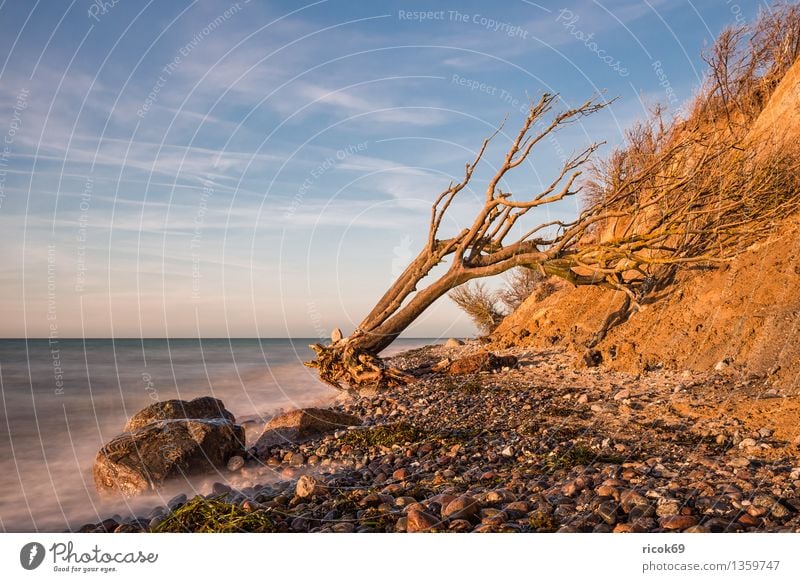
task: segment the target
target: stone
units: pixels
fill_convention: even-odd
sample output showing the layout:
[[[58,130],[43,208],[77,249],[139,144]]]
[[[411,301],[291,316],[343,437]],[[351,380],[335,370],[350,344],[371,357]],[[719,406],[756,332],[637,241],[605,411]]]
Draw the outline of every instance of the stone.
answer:
[[[244,466],[245,462],[243,457],[240,455],[234,455],[228,460],[227,467],[229,471],[235,472],[241,470]]]
[[[589,349],[584,352],[582,358],[584,363],[586,367],[591,368],[599,366],[603,362],[603,358],[602,354],[599,350],[593,349]]]
[[[351,522],[339,522],[332,526],[332,531],[338,533],[353,533],[355,530],[355,525]]]
[[[729,367],[731,362],[731,360],[727,358],[724,359],[719,361],[715,364],[714,369],[714,370],[719,372],[723,371]]]
[[[303,475],[298,480],[295,487],[295,494],[301,498],[312,498],[310,497],[326,494],[328,490],[323,483],[318,480],[314,477],[309,475]]]
[[[445,343],[445,347],[448,348],[454,348],[465,345],[463,341],[455,338],[449,338]]]
[[[460,532],[467,532],[473,530],[473,525],[468,520],[462,519],[456,519],[451,521],[448,528],[449,531]]]
[[[123,432],[131,432],[157,421],[185,419],[225,419],[234,425],[236,417],[225,408],[224,403],[218,399],[206,396],[197,398],[190,401],[180,400],[169,400],[157,402],[143,409],[130,418],[123,428]]]
[[[392,478],[396,481],[404,481],[408,478],[410,474],[408,470],[404,468],[396,469],[392,474]]]
[[[729,460],[727,464],[732,467],[741,468],[749,466],[750,462],[749,459],[742,457],[736,457]]]
[[[661,499],[656,509],[656,514],[660,517],[665,517],[679,514],[682,505],[680,501],[673,499]]]
[[[663,529],[670,530],[683,530],[698,525],[698,521],[697,517],[688,515],[672,515],[663,517],[659,520],[659,524]]]
[[[757,445],[757,441],[755,439],[751,438],[745,438],[738,445],[740,449],[744,449],[749,447],[753,447]]]
[[[497,489],[486,493],[484,499],[487,504],[496,504],[506,502],[512,502],[517,500],[515,495],[510,491],[506,489]]]
[[[629,519],[633,520],[643,518],[653,518],[656,514],[654,508],[650,505],[635,505],[628,510]]]
[[[351,426],[357,426],[362,424],[361,419],[356,416],[327,409],[312,408],[294,410],[277,416],[266,424],[262,433],[256,441],[252,449],[253,453],[260,458],[267,456],[271,448],[280,445],[303,442],[322,434]]]
[[[631,394],[630,390],[626,389],[625,389],[618,391],[613,397],[614,400],[617,401],[629,398]]]
[[[472,496],[464,495],[455,499],[442,508],[442,517],[450,519],[469,519],[476,515],[478,510],[478,505],[476,500]]]
[[[516,366],[518,359],[514,356],[496,356],[488,351],[482,350],[473,354],[459,358],[451,362],[447,368],[447,373],[451,375],[463,375],[495,370],[507,367],[511,368]]]
[[[620,493],[620,505],[625,513],[629,513],[634,506],[649,506],[649,499],[637,491],[631,490],[625,490]]]
[[[510,519],[519,519],[526,516],[529,510],[529,507],[527,503],[523,501],[515,501],[509,503],[505,505],[504,510]]]
[[[501,452],[500,454],[505,457],[510,458],[514,456],[515,454],[514,448],[511,446],[506,446]]]
[[[600,503],[595,512],[595,513],[609,525],[614,525],[617,523],[618,513],[618,506],[616,502],[607,501]]]
[[[410,509],[406,514],[406,531],[410,533],[430,531],[432,529],[441,525],[441,520],[427,512],[416,509]]]
[[[620,495],[619,491],[616,487],[609,485],[603,484],[598,486],[595,491],[598,496],[603,497],[612,497],[615,499],[619,499]]]
[[[243,452],[245,437],[243,428],[224,418],[209,419],[175,419],[155,421],[133,431],[121,434],[102,447],[95,458],[93,473],[96,489],[101,492],[118,492],[128,497],[150,490],[157,490],[167,481],[172,478],[209,472],[225,467],[230,458]]]
[[[332,330],[330,336],[331,342],[335,344],[343,339],[343,333],[341,329],[337,327]]]

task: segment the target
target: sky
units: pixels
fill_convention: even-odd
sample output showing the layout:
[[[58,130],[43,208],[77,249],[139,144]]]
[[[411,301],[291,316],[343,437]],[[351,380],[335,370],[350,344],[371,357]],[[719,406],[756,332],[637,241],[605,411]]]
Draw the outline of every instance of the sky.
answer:
[[[725,25],[750,22],[767,3],[742,0],[605,0],[469,2],[226,1],[0,0],[0,337],[326,337],[334,326],[350,333],[425,241],[431,203],[474,155],[482,140],[508,118],[443,228],[455,232],[471,219],[489,180],[524,117],[527,103],[544,92],[560,94],[557,109],[574,106],[597,94],[616,102],[545,140],[504,185],[504,190],[531,194],[549,182],[563,157],[601,140],[600,159],[622,141],[625,131],[659,102],[675,115],[703,81],[702,52]],[[404,334],[410,337],[474,336],[472,323],[445,296]],[[530,216],[528,224],[573,215],[581,203],[579,196]]]

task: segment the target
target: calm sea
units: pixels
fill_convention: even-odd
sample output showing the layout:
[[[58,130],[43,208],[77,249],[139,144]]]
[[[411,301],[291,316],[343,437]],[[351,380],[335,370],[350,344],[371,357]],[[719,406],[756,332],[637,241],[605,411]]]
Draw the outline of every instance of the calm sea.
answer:
[[[60,340],[51,344],[48,340],[0,340],[0,532],[61,531],[117,514],[123,516],[141,514],[146,508],[161,504],[177,493],[207,493],[213,481],[225,481],[229,476],[217,475],[171,484],[161,492],[131,500],[100,498],[95,491],[91,470],[94,457],[101,446],[120,432],[127,418],[154,401],[212,395],[222,400],[238,421],[246,423],[249,440],[257,435],[263,422],[281,409],[329,404],[338,393],[320,382],[302,363],[313,355],[306,346],[316,340],[304,339],[116,339]],[[242,487],[271,478],[266,468],[239,473],[233,485]],[[431,340],[405,339],[397,340],[383,356],[429,343]]]

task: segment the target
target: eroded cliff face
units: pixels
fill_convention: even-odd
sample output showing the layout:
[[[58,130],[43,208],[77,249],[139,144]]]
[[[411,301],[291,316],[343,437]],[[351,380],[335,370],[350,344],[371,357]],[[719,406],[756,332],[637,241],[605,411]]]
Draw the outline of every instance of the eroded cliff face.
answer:
[[[602,357],[602,365],[615,369],[634,370],[657,367],[709,370],[717,366],[758,374],[766,374],[785,385],[795,386],[800,379],[800,217],[793,215],[783,219],[768,239],[751,247],[731,262],[715,269],[688,268],[679,274],[675,285],[653,297],[625,323],[611,330],[606,338],[596,346]],[[623,298],[621,293],[597,288],[565,288],[541,302],[529,300],[503,322],[492,336],[497,343],[540,347],[567,346],[581,362],[587,341],[602,325],[608,314],[619,308]],[[772,147],[795,149],[800,138],[800,62],[796,62],[787,73],[752,126],[747,139]],[[622,225],[610,225],[600,236],[612,236]]]

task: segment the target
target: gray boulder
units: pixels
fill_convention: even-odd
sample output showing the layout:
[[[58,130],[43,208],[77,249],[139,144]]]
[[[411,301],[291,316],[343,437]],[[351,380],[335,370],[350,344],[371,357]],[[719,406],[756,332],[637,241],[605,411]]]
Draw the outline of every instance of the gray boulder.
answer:
[[[156,421],[180,419],[212,419],[223,418],[235,424],[234,415],[228,411],[222,401],[212,397],[207,396],[196,398],[190,401],[176,399],[157,402],[141,410],[128,420],[123,430],[125,432],[130,432]]]

